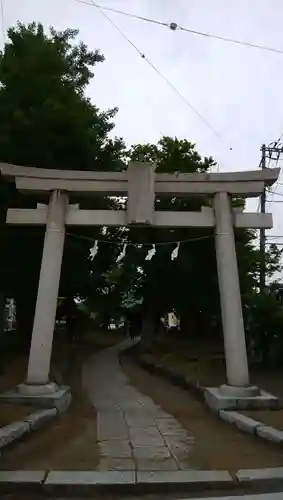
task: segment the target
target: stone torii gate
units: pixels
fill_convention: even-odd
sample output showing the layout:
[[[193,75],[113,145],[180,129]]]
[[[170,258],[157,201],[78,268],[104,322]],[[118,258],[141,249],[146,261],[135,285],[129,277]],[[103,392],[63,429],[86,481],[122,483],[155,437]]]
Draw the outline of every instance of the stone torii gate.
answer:
[[[18,387],[18,392],[25,397],[35,397],[55,394],[58,390],[57,385],[49,381],[49,372],[58,292],[66,226],[82,225],[86,226],[151,225],[161,227],[214,227],[217,264],[224,338],[227,378],[227,385],[221,387],[215,398],[260,396],[259,388],[250,386],[245,337],[234,235],[234,228],[272,228],[272,214],[246,213],[231,208],[231,196],[250,197],[258,197],[263,191],[265,185],[271,185],[278,179],[279,169],[271,169],[225,173],[163,174],[155,174],[155,165],[139,162],[129,164],[127,171],[121,172],[67,171],[24,167],[0,163],[0,169],[2,176],[15,183],[17,189],[22,192],[46,198],[47,205],[38,204],[37,209],[27,209],[9,208],[7,214],[7,224],[46,225],[46,229],[31,344],[27,377],[26,382]],[[189,195],[205,195],[213,197],[213,208],[204,207],[198,212],[155,211],[154,206],[155,196],[165,195],[180,196]],[[96,193],[109,195],[128,196],[128,204],[127,211],[103,210],[81,210],[78,205],[71,205],[69,201],[77,195],[91,196]]]

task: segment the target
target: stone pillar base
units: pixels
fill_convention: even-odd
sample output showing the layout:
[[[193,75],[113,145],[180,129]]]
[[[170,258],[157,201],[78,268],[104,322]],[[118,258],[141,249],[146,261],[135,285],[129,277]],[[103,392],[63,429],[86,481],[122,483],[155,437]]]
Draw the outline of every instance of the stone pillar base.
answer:
[[[39,385],[24,383],[19,385],[17,389],[20,394],[24,396],[36,396],[52,394],[56,393],[58,391],[58,387],[56,383],[52,382],[49,382],[45,384],[37,384]]]
[[[282,407],[280,400],[276,397],[266,392],[261,390],[255,386],[245,387],[236,387],[225,385],[218,387],[209,387],[204,389],[205,402],[212,410],[217,412],[220,410],[230,410],[261,409],[269,408],[274,409],[278,409]]]
[[[72,399],[70,387],[66,386],[58,386],[52,382],[44,385],[38,386],[25,384],[21,384],[13,389],[2,394],[0,394],[0,403],[9,404],[15,404],[32,405],[41,408],[56,408],[59,414],[63,412],[69,407]]]
[[[226,384],[224,384],[219,387],[219,392],[224,395],[222,396],[235,397],[252,397],[259,396],[260,394],[260,389],[256,386],[249,386],[243,387],[233,386]]]

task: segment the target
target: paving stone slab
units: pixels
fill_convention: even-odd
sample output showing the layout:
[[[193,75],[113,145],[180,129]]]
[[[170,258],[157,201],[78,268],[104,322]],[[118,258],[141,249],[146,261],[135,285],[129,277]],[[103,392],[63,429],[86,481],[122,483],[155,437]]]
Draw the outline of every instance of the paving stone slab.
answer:
[[[85,471],[50,471],[42,488],[48,493],[72,492],[72,494],[79,493],[80,495],[105,489],[121,489],[127,491],[127,489],[135,484],[135,471],[103,471],[99,472]]]
[[[125,410],[124,414],[127,424],[132,427],[140,427],[140,426],[144,427],[153,426],[155,425],[155,413],[151,411],[146,411],[142,408],[141,408],[137,410]]]
[[[275,481],[273,480],[279,481],[283,483],[283,467],[279,467],[275,468],[255,469],[243,469],[239,470],[236,474],[237,480],[241,483],[247,483],[255,481],[257,482],[262,481],[266,482],[269,481]]]
[[[171,487],[174,488],[184,488],[189,487],[191,491],[195,489],[214,488],[226,488],[233,487],[235,484],[230,474],[226,471],[215,471],[179,470],[175,471],[137,472],[137,482],[142,488],[154,491]]]
[[[14,422],[2,428],[0,428],[0,449],[4,448],[5,447],[14,441],[20,438],[24,435],[30,432],[30,426],[27,422],[19,421],[18,422]]]
[[[12,490],[15,488],[21,488],[27,487],[30,489],[36,488],[40,488],[44,481],[46,475],[46,471],[0,471],[0,491]]]
[[[164,440],[161,435],[159,436],[152,436],[144,435],[140,435],[132,436],[131,439],[131,443],[133,447],[133,448],[141,446],[149,446],[154,447],[161,446],[165,444]]]
[[[156,425],[149,427],[131,427],[129,430],[130,440],[133,447],[144,446],[149,446],[156,447],[154,446],[165,445],[164,440],[158,429]]]
[[[131,448],[128,440],[112,440],[108,441],[103,441],[99,443],[100,450],[101,454],[104,457],[119,458],[131,458],[132,454],[132,450]]]
[[[262,425],[262,426],[256,428],[256,434],[262,438],[276,443],[282,444],[283,442],[283,432],[274,428],[270,426],[268,426]]]
[[[170,458],[171,454],[167,446],[160,445],[162,446],[146,446],[134,447],[133,450],[133,454],[135,459],[159,459]]]
[[[180,438],[176,438],[176,436],[170,436],[172,435],[168,436],[164,436],[165,443],[171,451],[178,452],[186,451],[190,449],[194,446],[196,441],[195,438],[189,437],[186,438],[181,440]]]
[[[131,458],[117,458],[105,457],[101,459],[99,464],[97,468],[100,471],[134,471],[135,469],[135,463],[133,459]]]
[[[127,440],[128,438],[128,430],[125,422],[112,423],[105,421],[104,423],[102,420],[98,422],[97,429],[97,437],[99,441],[106,441],[114,439],[117,440]]]
[[[180,468],[179,467],[176,461],[171,457],[169,458],[160,459],[156,459],[136,458],[135,460],[137,471],[146,471],[150,472],[155,471],[176,471]]]
[[[27,417],[26,417],[24,421],[28,423],[30,427],[31,430],[35,430],[41,427],[45,424],[51,420],[53,420],[57,415],[57,409],[55,408],[49,408],[51,409],[47,409],[39,410],[31,414]]]
[[[262,422],[257,421],[251,418],[239,413],[234,411],[230,411],[220,410],[218,414],[221,419],[229,423],[236,425],[239,429],[251,434],[255,434],[258,427],[262,426]]]
[[[157,418],[155,421],[157,426],[159,430],[164,436],[169,435],[180,435],[180,437],[184,436],[185,437],[187,436],[187,432],[177,423],[175,419],[163,419]]]

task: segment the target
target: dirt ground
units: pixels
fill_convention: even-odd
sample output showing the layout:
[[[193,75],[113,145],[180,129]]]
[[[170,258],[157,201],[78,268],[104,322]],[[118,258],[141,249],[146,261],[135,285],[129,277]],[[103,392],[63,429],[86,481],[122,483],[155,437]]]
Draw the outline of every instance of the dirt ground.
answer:
[[[60,336],[54,343],[50,378],[60,384],[64,383],[72,387],[73,400],[69,410],[44,428],[29,435],[21,442],[9,447],[2,453],[0,461],[0,469],[5,470],[13,469],[24,470],[52,469],[69,470],[95,470],[99,462],[99,453],[97,444],[96,425],[96,413],[83,390],[81,384],[81,375],[82,363],[89,354],[120,341],[120,336],[110,333],[108,334],[91,333],[85,337],[83,343],[72,345],[66,344]],[[27,359],[15,361],[14,368],[18,367],[17,374],[15,369],[12,376],[7,375],[5,382],[2,378],[2,387],[13,386],[22,381],[26,371]]]
[[[30,406],[26,406],[16,405],[11,406],[7,405],[8,406],[1,405],[0,414],[0,427],[2,427],[16,421],[25,419],[29,414],[33,411]]]
[[[241,468],[261,468],[283,466],[283,450],[271,444],[261,441],[257,438],[242,433],[232,426],[221,421],[202,404],[186,391],[171,384],[160,377],[152,375],[142,369],[132,360],[124,355],[121,359],[123,369],[133,385],[150,397],[167,412],[172,414],[188,432],[196,437],[196,444],[188,456],[188,463],[192,468],[205,469],[229,469],[232,473]]]

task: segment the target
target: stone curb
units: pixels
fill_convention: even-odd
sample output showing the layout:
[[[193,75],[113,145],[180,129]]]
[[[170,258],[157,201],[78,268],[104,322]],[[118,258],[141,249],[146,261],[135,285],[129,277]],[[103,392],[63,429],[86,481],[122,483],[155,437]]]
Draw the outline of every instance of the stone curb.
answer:
[[[65,495],[69,496],[84,495],[92,495],[98,492],[128,493],[159,492],[166,492],[170,490],[179,491],[189,491],[224,490],[230,491],[238,486],[239,483],[226,471],[207,471],[190,470],[186,471],[164,471],[142,472],[136,473],[132,471],[105,471],[101,472],[93,471],[51,471],[47,473],[43,471],[0,471],[0,491],[11,492],[16,489],[29,486],[30,489],[40,489],[45,495]]]
[[[219,410],[217,413],[220,418],[221,419],[229,423],[236,425],[236,427],[243,431],[256,436],[262,439],[278,444],[283,445],[283,432],[277,429],[267,425],[260,421],[257,421],[251,418],[234,411]]]
[[[157,471],[136,473],[132,471],[105,471],[101,472],[91,471],[0,471],[0,492],[11,493],[18,490],[39,491],[48,496],[58,495],[75,496],[87,496],[99,493],[129,493],[136,494],[175,491],[204,493],[213,490],[220,490],[227,493],[232,491],[236,494],[244,490],[251,493],[281,491],[283,486],[283,467],[265,469],[238,470],[234,478],[226,471],[206,471],[198,470],[176,471]]]
[[[25,435],[33,431],[38,429],[57,416],[57,412],[56,408],[49,408],[51,409],[39,410],[29,415],[22,421],[14,422],[6,426],[0,428],[0,451],[6,447],[16,441],[20,439]]]

